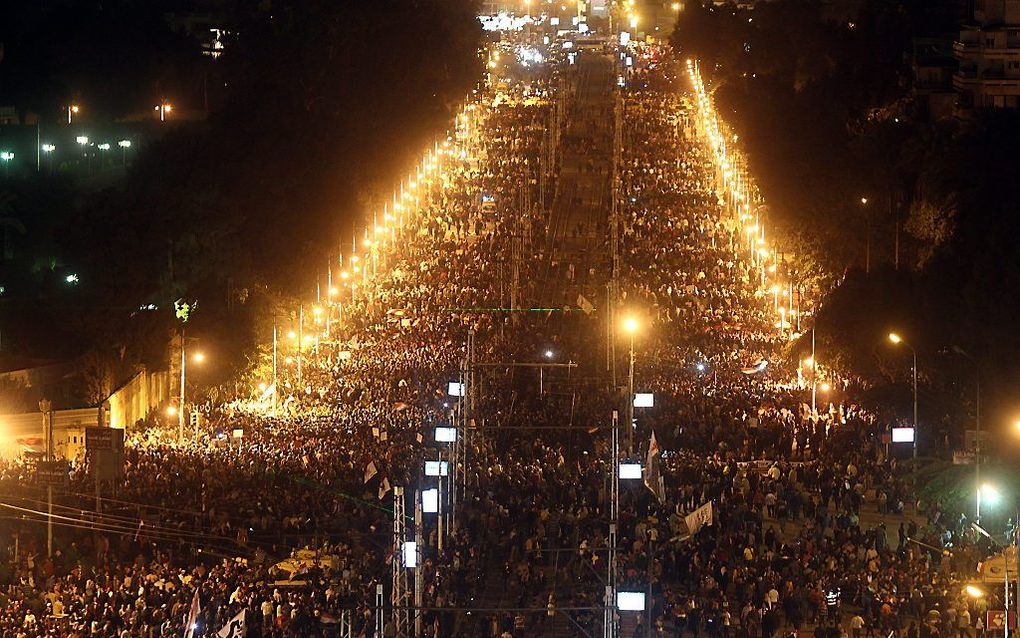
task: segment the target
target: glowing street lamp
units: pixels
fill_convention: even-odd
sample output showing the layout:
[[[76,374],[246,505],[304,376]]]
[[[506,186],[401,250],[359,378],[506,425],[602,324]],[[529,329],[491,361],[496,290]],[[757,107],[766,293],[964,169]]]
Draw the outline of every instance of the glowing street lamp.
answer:
[[[973,584],[969,584],[964,588],[964,592],[969,596],[976,599],[985,597],[988,593],[983,589]]]
[[[169,113],[173,110],[173,105],[165,101],[153,108],[158,112],[160,121],[165,122]]]
[[[80,106],[72,104],[67,106],[67,123],[68,125],[72,124],[73,115],[77,115],[80,110]]]
[[[640,327],[638,319],[633,316],[628,316],[623,321],[621,325],[624,332],[629,335],[629,364],[627,409],[628,447],[628,454],[633,454],[633,449],[634,424],[633,413],[634,387],[634,369],[635,363],[634,342],[634,338]]]
[[[128,149],[132,146],[132,141],[125,139],[121,140],[117,143],[122,150],[122,164],[126,166],[126,154]]]
[[[49,166],[50,173],[52,173],[53,167],[52,163],[53,153],[56,149],[55,145],[48,143],[44,143],[40,145],[40,150],[46,155]]]
[[[15,153],[10,151],[0,151],[0,160],[4,161],[5,171],[5,175],[9,178],[9,167],[11,162],[15,157]]]

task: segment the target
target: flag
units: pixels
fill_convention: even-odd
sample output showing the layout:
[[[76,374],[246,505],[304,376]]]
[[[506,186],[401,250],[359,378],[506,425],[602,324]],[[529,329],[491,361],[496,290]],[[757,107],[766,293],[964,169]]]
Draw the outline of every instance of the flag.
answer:
[[[662,480],[659,474],[658,459],[661,451],[653,430],[651,434],[646,461],[646,466],[649,470],[645,473],[644,480],[644,484],[656,497],[662,503],[665,499]]]
[[[388,478],[384,477],[380,485],[379,490],[379,498],[381,501],[390,490],[391,486],[388,480]]]
[[[692,536],[698,532],[704,525],[712,525],[713,521],[713,512],[712,501],[709,501],[685,517],[685,521],[687,525],[689,532]]]
[[[186,620],[184,638],[193,638],[195,629],[197,628],[197,620],[201,610],[199,595],[199,588],[196,586],[193,598]]]
[[[217,638],[243,638],[246,634],[246,610],[243,610],[232,618],[217,634]]]
[[[580,308],[586,315],[590,315],[595,309],[592,303],[586,298],[583,295],[579,294],[577,300],[577,304]]]
[[[367,483],[377,474],[377,470],[374,461],[370,461],[365,469],[364,478],[364,482]]]

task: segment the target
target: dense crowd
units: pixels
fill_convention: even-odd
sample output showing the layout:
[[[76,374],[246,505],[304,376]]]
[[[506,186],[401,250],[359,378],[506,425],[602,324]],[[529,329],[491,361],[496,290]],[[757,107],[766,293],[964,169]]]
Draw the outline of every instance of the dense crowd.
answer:
[[[609,180],[611,156],[586,156],[598,143],[576,138],[556,151],[558,117],[611,117],[611,106],[577,115],[551,48],[548,71],[494,83],[473,102],[456,134],[439,147],[438,166],[409,187],[401,227],[378,234],[330,309],[339,319],[332,341],[298,349],[284,370],[275,413],[246,411],[244,402],[215,409],[207,426],[186,442],[158,423],[129,434],[122,479],[94,495],[91,468],[80,458],[55,502],[57,540],[52,558],[46,558],[42,491],[23,489],[30,478],[24,466],[4,466],[0,488],[18,516],[1,576],[0,638],[209,636],[244,609],[250,637],[333,636],[350,620],[350,636],[376,637],[375,587],[390,589],[394,489],[434,486],[420,474],[424,460],[450,459],[457,511],[444,514],[444,530],[428,519],[423,531],[421,622],[425,636],[539,636],[561,631],[599,632],[612,558],[620,589],[651,588],[651,614],[623,614],[623,630],[640,636],[649,617],[657,635],[768,636],[812,626],[816,635],[950,635],[980,627],[984,603],[960,596],[959,577],[988,552],[977,540],[919,517],[904,473],[882,438],[889,426],[843,391],[810,410],[809,392],[780,361],[789,326],[776,324],[775,301],[763,288],[762,263],[751,260],[739,226],[720,206],[711,162],[669,59],[653,47],[623,89],[621,185],[621,303],[649,319],[637,345],[636,388],[655,394],[655,408],[638,410],[634,434],[621,437],[628,456],[655,464],[663,483],[622,482],[616,556],[609,551],[610,415],[624,404],[595,372],[591,346],[606,334],[602,313],[507,313],[515,254],[526,250],[518,295],[542,297],[534,284],[569,286],[575,268],[551,254],[553,244],[529,240],[557,223],[539,202],[556,200],[558,168],[564,162]],[[446,386],[459,377],[469,331],[475,336],[479,361],[577,360],[578,368],[550,370],[548,378],[499,364],[475,376],[473,413]],[[461,462],[434,440],[434,426],[459,424]],[[710,504],[709,524],[693,530],[688,515]],[[414,527],[414,498],[406,498],[409,531]],[[465,613],[474,606],[516,611]],[[940,553],[948,532],[955,552]]]

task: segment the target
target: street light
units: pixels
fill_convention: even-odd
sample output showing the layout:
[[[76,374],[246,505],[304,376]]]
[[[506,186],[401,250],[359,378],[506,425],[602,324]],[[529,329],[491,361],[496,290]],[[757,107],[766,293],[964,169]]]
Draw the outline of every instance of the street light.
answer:
[[[629,363],[628,386],[627,412],[628,418],[627,422],[628,426],[628,454],[633,454],[634,421],[633,416],[634,384],[634,367],[635,363],[634,342],[634,337],[639,328],[639,323],[636,317],[630,316],[624,319],[622,323],[622,328],[629,336]]]
[[[996,486],[988,483],[984,483],[978,488],[977,493],[978,502],[979,504],[983,502],[990,506],[994,507],[1000,503],[1002,499],[1002,495]]]
[[[15,155],[14,152],[6,151],[0,151],[0,160],[4,161],[5,169],[5,175],[9,178],[9,170],[10,162],[14,159]]]
[[[52,155],[56,148],[54,144],[44,143],[40,147],[41,151],[46,154],[50,172],[52,173],[53,168],[52,163]]]
[[[894,332],[890,332],[888,336],[889,341],[895,345],[904,345],[910,349],[912,353],[913,402],[913,419],[914,435],[912,444],[913,448],[913,457],[915,461],[917,456],[918,420],[918,404],[917,381],[917,354],[915,349],[909,344],[898,334]]]
[[[168,114],[173,110],[173,105],[165,101],[153,108],[158,112],[160,121],[165,122]]]
[[[80,109],[81,108],[77,105],[72,104],[67,107],[67,123],[68,125],[72,124],[73,115],[79,114]]]
[[[184,431],[184,417],[186,402],[186,342],[184,334],[182,329],[181,340],[181,366],[180,389],[180,406],[178,413],[179,441],[183,441]],[[205,358],[203,352],[196,352],[192,357],[193,363],[199,364],[203,362]]]
[[[122,150],[122,165],[126,165],[126,155],[127,151],[132,145],[131,141],[127,139],[118,141],[118,145]]]
[[[987,592],[981,588],[971,584],[967,584],[964,590],[966,594],[973,598],[982,598],[986,596]]]

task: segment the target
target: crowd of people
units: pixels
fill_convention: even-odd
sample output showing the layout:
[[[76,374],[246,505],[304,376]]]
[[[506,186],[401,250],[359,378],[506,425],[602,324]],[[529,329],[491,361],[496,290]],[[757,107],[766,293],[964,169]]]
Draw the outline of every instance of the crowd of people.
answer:
[[[611,535],[612,412],[622,415],[628,398],[605,380],[605,312],[516,312],[546,294],[528,281],[569,288],[575,279],[570,257],[559,259],[553,242],[531,241],[556,224],[557,182],[564,163],[605,180],[614,179],[611,153],[588,158],[584,140],[556,149],[561,118],[612,118],[612,103],[578,112],[576,100],[596,78],[571,76],[574,59],[550,45],[544,71],[496,79],[469,106],[435,161],[408,190],[400,226],[379,233],[327,311],[337,318],[331,340],[297,345],[282,373],[276,406],[255,412],[244,402],[219,407],[201,431],[180,441],[175,429],[156,422],[128,433],[121,479],[96,487],[91,464],[75,459],[67,487],[56,490],[54,552],[47,557],[45,499],[24,465],[8,464],[0,477],[11,536],[0,576],[0,638],[211,636],[243,610],[250,637],[341,636],[380,638],[395,631],[391,575],[402,554],[393,539],[395,490],[405,487],[406,537],[421,524],[422,555],[409,577],[421,579],[421,607],[406,616],[428,637],[590,635],[602,630],[606,583],[652,593],[649,614],[621,614],[623,635],[655,635],[770,636],[811,627],[817,636],[865,635],[944,636],[980,629],[985,603],[963,598],[960,580],[989,550],[978,539],[950,531],[954,553],[943,554],[946,531],[920,516],[907,477],[883,439],[889,426],[845,393],[825,398],[817,411],[808,406],[809,392],[780,361],[788,334],[734,220],[720,206],[710,158],[674,63],[662,48],[647,48],[622,91],[620,305],[648,318],[636,349],[635,388],[654,393],[656,404],[619,429],[625,457],[642,461],[648,483],[622,481],[616,532]],[[439,484],[421,473],[425,461],[442,459],[451,465],[438,518],[417,515],[415,492]],[[456,447],[435,441],[435,426],[458,427]],[[543,358],[570,365],[547,371],[512,365]],[[462,376],[469,332],[477,344],[471,376]],[[608,266],[586,269],[589,280],[608,277]],[[469,398],[447,389],[470,378]],[[518,43],[511,39],[501,49],[511,58]],[[621,349],[612,364],[622,369],[626,355]],[[584,264],[609,264],[608,253]],[[578,128],[602,136],[602,126]],[[376,607],[381,584],[385,610]]]

